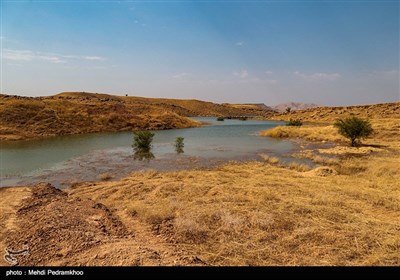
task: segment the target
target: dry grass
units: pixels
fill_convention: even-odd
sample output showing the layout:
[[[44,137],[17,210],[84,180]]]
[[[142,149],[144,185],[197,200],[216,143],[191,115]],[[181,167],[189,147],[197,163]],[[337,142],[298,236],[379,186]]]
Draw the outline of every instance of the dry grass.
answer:
[[[342,170],[337,171],[327,167],[321,167],[307,172],[293,168],[260,163],[234,164],[208,171],[185,171],[168,173],[148,172],[138,172],[119,182],[99,183],[93,186],[81,186],[70,191],[73,196],[89,197],[106,205],[122,217],[126,217],[125,213],[130,213],[127,219],[138,219],[153,226],[156,234],[160,234],[172,242],[213,265],[400,265],[400,182],[394,179],[400,176],[400,157],[372,156],[367,158],[350,158],[341,162]]]
[[[111,179],[112,179],[112,175],[109,173],[103,173],[99,175],[99,179],[102,181],[107,181]]]
[[[261,154],[260,156],[265,163],[272,165],[283,167],[285,167],[289,169],[294,170],[301,172],[309,171],[310,169],[310,167],[304,164],[299,163],[295,162],[291,162],[287,164],[285,164],[281,163],[279,158],[277,157],[270,156],[266,154]]]
[[[339,164],[339,159],[330,157],[322,156],[318,154],[311,150],[302,150],[298,153],[293,155],[295,157],[300,158],[304,158],[312,160],[314,163],[324,165],[329,165],[327,166]],[[323,153],[330,149],[319,149],[319,153]]]
[[[104,97],[104,95],[82,96],[57,96],[33,98],[28,98],[5,96],[0,96],[0,139],[5,140],[11,140],[42,137],[59,135],[76,134],[109,131],[120,131],[153,129],[155,130],[164,129],[194,127],[199,126],[199,123],[185,117],[179,115],[167,108],[153,104],[148,105],[124,100],[114,96]]]
[[[267,136],[275,138],[302,138],[311,141],[333,141],[342,142],[347,141],[342,136],[338,134],[336,129],[332,126],[321,126],[309,125],[305,125],[300,127],[290,126],[280,126],[264,131],[259,134],[262,136]]]
[[[330,123],[334,121],[339,118],[350,116],[351,114],[356,116],[373,120],[388,119],[400,119],[400,102],[394,102],[392,103],[388,103],[369,105],[352,106],[342,107],[322,107],[312,108],[304,110],[298,111],[293,111],[289,113],[284,113],[273,117],[273,119],[280,120],[300,119],[304,121],[317,122],[321,122]]]
[[[260,156],[264,162],[265,161],[267,163],[272,164],[274,165],[279,163],[280,161],[278,157],[273,157],[266,154],[261,154]]]
[[[299,163],[295,162],[291,162],[287,165],[287,169],[288,168],[292,170],[295,170],[299,172],[303,172],[311,170],[310,169],[310,167],[304,164]]]

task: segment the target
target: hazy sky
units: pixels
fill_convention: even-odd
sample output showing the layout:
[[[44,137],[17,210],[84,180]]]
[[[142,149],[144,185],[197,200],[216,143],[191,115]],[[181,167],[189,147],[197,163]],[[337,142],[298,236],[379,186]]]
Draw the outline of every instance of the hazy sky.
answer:
[[[63,91],[81,91],[136,95],[150,97],[191,98],[221,102],[262,102],[270,105],[290,101],[310,102],[327,105],[360,104],[399,101],[399,1],[187,1],[3,1],[2,6],[2,93],[34,96],[54,94]]]

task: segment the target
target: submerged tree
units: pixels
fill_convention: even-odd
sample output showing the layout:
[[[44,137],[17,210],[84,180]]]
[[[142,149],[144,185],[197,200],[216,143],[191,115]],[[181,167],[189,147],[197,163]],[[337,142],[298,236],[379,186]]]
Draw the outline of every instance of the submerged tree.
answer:
[[[155,134],[149,131],[136,131],[138,132],[134,132],[133,147],[137,149],[151,149],[151,145],[154,135]]]
[[[175,141],[174,147],[175,145],[175,150],[177,153],[178,154],[184,153],[183,149],[184,145],[184,137],[177,137]]]
[[[133,143],[132,148],[133,146],[134,152],[134,159],[141,160],[145,159],[149,160],[154,158],[154,154],[151,151],[152,145],[151,145],[154,135],[155,134],[149,131],[136,131],[138,132],[134,132]]]
[[[360,144],[360,139],[365,138],[371,135],[373,131],[370,121],[355,116],[351,116],[346,118],[337,120],[333,125],[338,128],[338,133],[350,140],[350,145],[354,147]]]

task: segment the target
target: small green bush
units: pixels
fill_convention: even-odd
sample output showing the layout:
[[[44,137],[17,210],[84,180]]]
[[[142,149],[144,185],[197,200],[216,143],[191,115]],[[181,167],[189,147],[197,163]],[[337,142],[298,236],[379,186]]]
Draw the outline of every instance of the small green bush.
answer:
[[[219,117],[218,116],[217,121],[224,121],[224,117]]]
[[[343,119],[338,119],[334,124],[335,127],[338,128],[338,133],[350,140],[350,145],[353,147],[361,144],[360,138],[365,138],[372,134],[373,130],[370,121],[365,119],[359,118],[355,116],[351,116]]]
[[[148,151],[151,147],[151,143],[153,139],[154,135],[155,134],[149,131],[136,131],[138,132],[134,132],[133,147],[133,148],[138,149],[148,149]]]
[[[288,121],[286,125],[289,126],[302,126],[303,124],[301,120],[299,119],[290,119],[289,122]]]
[[[177,154],[179,154],[184,153],[183,149],[184,145],[184,137],[177,137],[175,141],[175,150]]]
[[[175,148],[183,148],[184,146],[184,137],[177,137],[175,141]]]

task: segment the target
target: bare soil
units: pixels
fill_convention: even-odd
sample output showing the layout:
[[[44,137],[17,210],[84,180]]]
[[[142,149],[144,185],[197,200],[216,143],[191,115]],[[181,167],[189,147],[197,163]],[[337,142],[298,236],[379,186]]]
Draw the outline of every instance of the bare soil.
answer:
[[[27,245],[29,249],[29,254],[16,256],[19,265],[30,265],[34,266],[49,265],[79,265],[111,266],[124,265],[132,266],[141,265],[194,265],[202,263],[200,259],[187,254],[172,244],[166,242],[159,236],[155,235],[150,226],[133,220],[131,224],[124,224],[104,205],[87,198],[72,198],[65,192],[55,188],[48,184],[39,184],[31,188],[19,188],[18,197],[14,198],[12,204],[2,203],[2,210],[1,221],[4,226],[0,231],[1,240],[4,241],[1,245],[3,252],[6,246],[13,251],[20,250]],[[2,201],[6,197],[7,189],[2,190]],[[3,259],[1,265],[9,265]],[[6,210],[3,205],[9,205]]]

